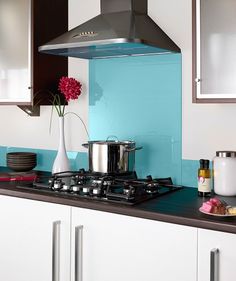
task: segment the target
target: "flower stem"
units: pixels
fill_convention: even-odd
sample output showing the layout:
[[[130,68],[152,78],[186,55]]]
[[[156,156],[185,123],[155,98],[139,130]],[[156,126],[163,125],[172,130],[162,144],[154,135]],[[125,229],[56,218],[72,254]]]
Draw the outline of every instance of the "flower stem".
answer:
[[[50,117],[49,130],[49,134],[51,134],[52,120],[53,111],[53,107],[52,105]]]
[[[66,116],[68,114],[73,114],[79,118],[83,125],[87,135],[88,139],[90,139],[90,137],[86,126],[84,122],[81,117],[77,114],[73,112],[68,112],[63,115]]]
[[[58,114],[59,116],[63,116],[63,114],[64,116],[63,111],[61,107],[61,103],[59,95],[55,95],[55,98],[58,109]],[[56,108],[56,105],[55,106]]]

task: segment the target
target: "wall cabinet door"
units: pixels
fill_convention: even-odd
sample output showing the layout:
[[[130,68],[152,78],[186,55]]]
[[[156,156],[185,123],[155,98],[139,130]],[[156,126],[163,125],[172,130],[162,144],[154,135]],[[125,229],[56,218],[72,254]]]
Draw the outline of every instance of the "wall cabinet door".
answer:
[[[175,280],[188,281],[192,281],[196,280],[197,251],[197,230],[193,228],[137,218],[132,217],[76,208],[72,208],[72,244],[75,248],[72,247],[72,280],[81,281],[154,281],[160,280],[163,281],[171,281]]]
[[[29,114],[31,109],[23,106],[45,105],[50,104],[51,96],[48,92],[58,93],[58,84],[60,76],[67,76],[68,68],[67,58],[47,55],[43,55],[38,52],[38,47],[48,41],[62,34],[68,30],[68,0],[49,0],[45,1],[27,0],[0,0],[0,104],[17,104]]]
[[[11,281],[57,281],[61,280],[65,281],[69,281],[70,277],[70,207],[42,202],[3,196],[0,196],[0,280]]]
[[[236,71],[236,66],[235,62],[236,56],[236,51],[235,47],[236,41],[236,1],[232,0],[192,0],[193,10],[193,94],[193,102],[236,102],[236,85],[235,81]]]
[[[30,102],[31,100],[30,90],[31,80],[31,56],[29,56],[31,39],[29,35],[29,27],[31,23],[31,0],[18,0],[14,1],[4,0],[0,0],[0,16],[1,20],[0,37],[0,97],[0,101]]]
[[[199,229],[198,232],[198,281],[219,281],[236,280],[236,266],[235,268],[236,260],[236,253],[235,249],[236,241],[236,235],[220,232],[208,230]]]

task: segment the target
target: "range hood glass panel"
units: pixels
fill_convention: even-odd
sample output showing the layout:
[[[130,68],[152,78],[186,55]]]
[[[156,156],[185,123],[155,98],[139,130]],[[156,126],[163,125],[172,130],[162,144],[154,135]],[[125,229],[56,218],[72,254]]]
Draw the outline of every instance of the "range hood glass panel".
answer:
[[[67,48],[55,50],[52,51],[52,54],[55,54],[68,57],[67,56],[86,59],[104,58],[109,57],[117,57],[137,55],[141,55],[146,54],[144,55],[153,54],[160,54],[170,52],[169,50],[154,47],[140,43],[118,43],[116,44],[111,44],[92,46],[87,47]],[[50,49],[45,52],[50,53]],[[57,51],[57,53],[54,52]]]

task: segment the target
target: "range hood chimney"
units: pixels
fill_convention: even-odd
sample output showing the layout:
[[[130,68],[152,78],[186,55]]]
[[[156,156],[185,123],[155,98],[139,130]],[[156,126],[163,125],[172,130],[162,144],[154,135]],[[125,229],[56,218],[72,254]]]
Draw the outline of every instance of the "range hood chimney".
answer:
[[[70,57],[74,57],[86,59],[96,59],[129,56],[148,55],[152,54],[175,53],[180,52],[180,48],[167,36],[147,14],[147,0],[100,0],[101,6],[101,14],[49,42],[44,45],[39,47],[39,52]]]

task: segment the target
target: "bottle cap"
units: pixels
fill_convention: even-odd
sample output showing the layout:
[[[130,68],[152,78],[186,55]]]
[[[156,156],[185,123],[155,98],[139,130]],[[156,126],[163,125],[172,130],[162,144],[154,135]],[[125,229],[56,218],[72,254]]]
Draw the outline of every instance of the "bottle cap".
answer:
[[[235,158],[236,156],[236,152],[234,151],[216,151],[216,156],[219,157],[228,157]]]
[[[207,159],[201,159],[199,160],[200,164],[200,168],[203,169],[209,169],[209,165],[210,161]]]

